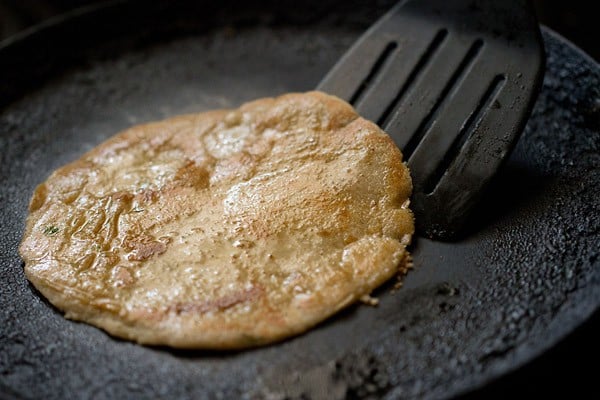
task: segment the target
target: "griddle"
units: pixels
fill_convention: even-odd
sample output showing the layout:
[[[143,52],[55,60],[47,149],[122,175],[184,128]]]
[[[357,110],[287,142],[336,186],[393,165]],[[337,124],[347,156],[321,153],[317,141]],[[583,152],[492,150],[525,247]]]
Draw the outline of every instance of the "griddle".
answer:
[[[493,397],[495,393],[512,393],[498,384],[525,381],[514,376],[543,362],[571,372],[578,366],[557,364],[552,348],[569,346],[574,330],[588,329],[587,342],[578,340],[580,355],[599,349],[588,332],[596,332],[600,299],[599,237],[600,233],[600,66],[568,42],[544,28],[547,67],[543,88],[526,128],[511,157],[492,184],[469,225],[468,235],[461,241],[446,244],[416,237],[412,250],[415,267],[400,290],[392,290],[393,282],[377,290],[379,307],[353,306],[303,335],[269,346],[238,352],[187,351],[141,346],[114,338],[92,326],[64,319],[26,280],[18,250],[31,191],[55,169],[71,161],[120,130],[135,124],[184,113],[236,106],[249,99],[312,89],[358,36],[392,5],[393,1],[363,2],[353,1],[225,2],[182,1],[175,4],[123,0],[79,11],[14,38],[0,46],[0,193],[2,229],[0,263],[0,397],[57,399],[70,398],[157,398],[326,399]]]

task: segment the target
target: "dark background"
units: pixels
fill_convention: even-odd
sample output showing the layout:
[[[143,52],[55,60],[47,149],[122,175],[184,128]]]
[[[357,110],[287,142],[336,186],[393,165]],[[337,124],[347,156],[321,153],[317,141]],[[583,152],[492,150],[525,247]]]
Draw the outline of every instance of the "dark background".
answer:
[[[535,9],[541,23],[555,30],[583,49],[596,60],[600,60],[600,24],[598,20],[598,14],[595,10],[597,5],[597,0],[534,0]],[[99,2],[101,0],[0,0],[0,40],[51,17],[76,8]]]
[[[536,398],[599,398],[600,392],[596,383],[597,375],[597,361],[600,357],[600,346],[582,349],[582,345],[596,342],[600,324],[600,315],[597,311],[593,318],[548,352],[517,371],[508,375],[476,392],[466,395],[464,399],[505,399],[512,396]],[[596,60],[600,60],[600,22],[594,8],[596,1],[572,0],[535,0],[534,3],[540,22],[558,32],[584,50]],[[98,2],[98,0],[0,0],[0,41],[31,26],[68,11]]]

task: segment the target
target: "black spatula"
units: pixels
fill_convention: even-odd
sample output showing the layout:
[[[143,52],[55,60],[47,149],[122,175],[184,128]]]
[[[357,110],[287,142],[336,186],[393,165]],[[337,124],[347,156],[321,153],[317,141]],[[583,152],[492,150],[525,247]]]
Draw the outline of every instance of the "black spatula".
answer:
[[[541,83],[545,59],[538,25],[529,3],[524,0],[495,1],[491,0],[408,0],[398,4],[365,33],[334,67],[321,83],[317,89],[339,96],[352,104],[362,116],[377,123],[394,139],[408,161],[414,185],[412,204],[418,231],[426,236],[438,239],[454,239],[460,232],[470,211],[476,203],[485,187],[510,152],[525,124]]]

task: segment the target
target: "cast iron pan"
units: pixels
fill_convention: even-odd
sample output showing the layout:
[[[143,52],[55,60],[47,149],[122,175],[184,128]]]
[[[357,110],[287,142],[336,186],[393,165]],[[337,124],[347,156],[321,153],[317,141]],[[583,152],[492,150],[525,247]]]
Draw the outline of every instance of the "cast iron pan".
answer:
[[[311,89],[360,33],[392,5],[390,1],[361,2],[320,0],[309,2],[177,2],[177,6],[147,2],[117,2],[41,27],[0,47],[1,238],[0,301],[0,391],[5,397],[57,399],[72,398],[223,398],[316,399],[357,398],[447,398],[470,392],[542,355],[597,311],[600,300],[599,236],[600,230],[600,67],[554,33],[543,31],[548,59],[543,90],[525,131],[511,157],[485,197],[465,239],[455,243],[438,243],[418,237],[413,248],[415,266],[401,290],[392,293],[390,285],[379,290],[380,307],[354,306],[302,336],[275,345],[239,352],[174,351],[166,348],[146,347],[113,338],[94,327],[66,320],[27,283],[17,251],[32,190],[54,169],[72,160],[113,134],[131,125],[182,113],[234,106],[257,97]],[[573,370],[573,365],[556,365],[557,369]]]

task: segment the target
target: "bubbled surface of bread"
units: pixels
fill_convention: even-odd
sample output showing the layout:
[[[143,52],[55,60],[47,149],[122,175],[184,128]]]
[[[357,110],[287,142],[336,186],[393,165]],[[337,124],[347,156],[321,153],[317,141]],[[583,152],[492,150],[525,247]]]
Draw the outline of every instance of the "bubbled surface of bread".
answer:
[[[268,343],[302,332],[365,295],[397,273],[406,271],[406,249],[415,228],[407,202],[412,188],[409,173],[394,142],[374,124],[359,117],[348,103],[317,91],[256,100],[233,110],[221,110],[181,116],[130,128],[57,171],[36,188],[30,204],[30,212],[20,249],[29,281],[69,318],[88,322],[117,336],[142,343],[187,348],[241,348]]]

